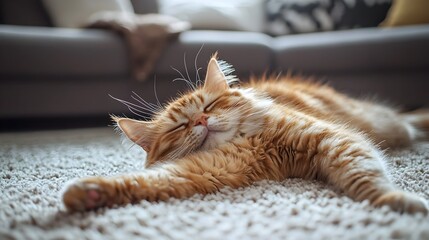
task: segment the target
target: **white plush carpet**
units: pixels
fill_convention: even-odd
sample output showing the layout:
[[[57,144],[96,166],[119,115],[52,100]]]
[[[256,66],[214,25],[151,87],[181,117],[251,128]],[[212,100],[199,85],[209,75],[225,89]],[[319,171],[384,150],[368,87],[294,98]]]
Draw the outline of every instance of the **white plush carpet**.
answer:
[[[225,189],[218,193],[206,196],[196,196],[186,200],[173,199],[167,202],[151,203],[143,201],[139,204],[81,214],[67,214],[60,200],[60,192],[64,184],[74,178],[92,175],[110,175],[139,170],[142,166],[144,153],[138,149],[122,145],[119,138],[110,128],[9,134],[0,134],[0,239],[261,239],[429,239],[429,216],[415,215],[400,215],[385,208],[373,209],[367,202],[359,203],[353,201],[319,182],[304,181],[299,179],[289,179],[282,182],[259,182],[250,187],[235,190]],[[416,143],[411,149],[393,152],[390,162],[394,181],[401,187],[429,199],[429,142]]]

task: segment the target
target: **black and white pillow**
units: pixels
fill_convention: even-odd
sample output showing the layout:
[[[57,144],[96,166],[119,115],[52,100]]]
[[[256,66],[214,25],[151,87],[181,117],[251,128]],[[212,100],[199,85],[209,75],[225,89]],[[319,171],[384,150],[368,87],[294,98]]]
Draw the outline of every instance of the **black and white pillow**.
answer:
[[[391,5],[391,0],[268,0],[265,2],[267,21],[267,33],[274,35],[279,35],[334,30],[376,26],[383,21]]]

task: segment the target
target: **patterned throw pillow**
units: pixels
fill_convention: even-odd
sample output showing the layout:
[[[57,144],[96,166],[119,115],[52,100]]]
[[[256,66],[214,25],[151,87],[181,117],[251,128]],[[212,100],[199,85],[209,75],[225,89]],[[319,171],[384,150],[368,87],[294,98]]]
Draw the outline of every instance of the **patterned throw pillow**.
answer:
[[[274,35],[279,35],[312,32],[368,27],[374,27],[384,20],[391,4],[391,0],[267,0],[265,6],[267,15],[267,33]]]

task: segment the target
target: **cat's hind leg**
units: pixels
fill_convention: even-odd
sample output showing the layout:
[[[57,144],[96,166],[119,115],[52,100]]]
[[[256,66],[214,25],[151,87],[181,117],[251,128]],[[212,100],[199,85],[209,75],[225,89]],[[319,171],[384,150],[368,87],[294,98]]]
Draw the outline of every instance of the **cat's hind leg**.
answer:
[[[353,199],[359,201],[367,200],[373,205],[378,207],[383,206],[389,206],[393,210],[400,212],[413,213],[419,212],[427,215],[428,208],[424,200],[417,196],[397,189],[390,181],[387,176],[385,168],[383,164],[383,154],[368,141],[365,137],[358,134],[338,135],[322,140],[319,145],[319,153],[318,160],[321,172],[325,176],[327,181],[340,189]]]
[[[358,111],[354,112],[350,119],[348,119],[351,124],[367,134],[373,142],[383,149],[388,149],[408,146],[417,138],[418,132],[416,128],[402,117],[393,109],[379,105],[374,104],[362,103]]]

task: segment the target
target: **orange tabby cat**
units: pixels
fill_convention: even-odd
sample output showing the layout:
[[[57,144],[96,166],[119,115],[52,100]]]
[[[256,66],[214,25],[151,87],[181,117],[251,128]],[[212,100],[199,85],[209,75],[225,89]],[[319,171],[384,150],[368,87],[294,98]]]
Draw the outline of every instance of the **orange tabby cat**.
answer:
[[[184,198],[199,193],[204,194],[213,193],[226,186],[235,188],[249,185],[256,181],[267,179],[279,181],[291,177],[322,180],[340,189],[348,196],[357,201],[368,200],[374,206],[386,205],[397,211],[411,213],[427,213],[428,209],[424,200],[412,194],[396,189],[387,177],[383,161],[385,157],[376,145],[386,148],[407,145],[421,134],[417,127],[429,127],[429,114],[401,115],[391,109],[368,102],[354,100],[336,92],[327,86],[301,82],[290,78],[253,80],[237,89],[228,85],[235,80],[222,71],[222,65],[213,57],[209,63],[204,86],[180,97],[154,116],[152,121],[140,121],[124,118],[113,118],[123,133],[147,152],[147,168],[138,173],[112,177],[93,177],[80,180],[70,185],[62,197],[65,205],[70,211],[83,211],[108,206],[134,203],[144,200],[152,201],[165,200],[171,197]]]

